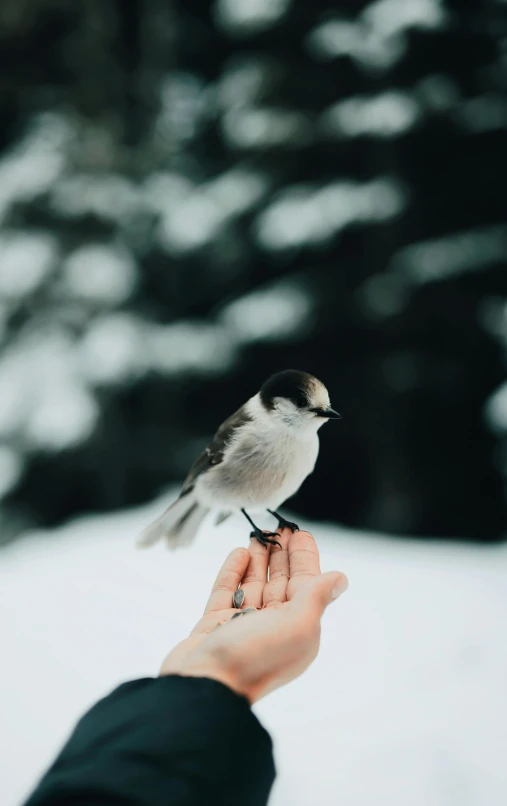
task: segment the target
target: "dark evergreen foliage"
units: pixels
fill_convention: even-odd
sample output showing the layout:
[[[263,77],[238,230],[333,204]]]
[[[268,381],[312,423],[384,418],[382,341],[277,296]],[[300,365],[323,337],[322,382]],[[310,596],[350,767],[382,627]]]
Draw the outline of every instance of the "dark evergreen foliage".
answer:
[[[496,540],[505,535],[507,284],[506,164],[507,6],[501,2],[418,0],[337,3],[270,0],[252,5],[243,0],[136,0],[71,4],[58,0],[3,0],[0,12],[0,43],[3,65],[0,87],[0,427],[4,541],[28,523],[52,525],[81,512],[139,504],[182,478],[219,423],[256,390],[269,374],[291,366],[307,370],[325,382],[342,422],[323,428],[318,468],[291,505],[300,517],[332,519],[352,526],[404,534]]]

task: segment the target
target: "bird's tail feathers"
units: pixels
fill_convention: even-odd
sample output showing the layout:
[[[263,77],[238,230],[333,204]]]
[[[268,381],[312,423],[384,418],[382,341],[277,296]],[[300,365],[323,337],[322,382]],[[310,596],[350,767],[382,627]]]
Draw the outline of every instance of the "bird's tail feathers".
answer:
[[[138,540],[137,547],[142,548],[149,547],[164,537],[171,549],[189,544],[195,536],[199,527],[209,510],[198,503],[193,492],[189,492],[172,503],[162,515],[145,528]]]
[[[229,511],[220,511],[217,516],[215,520],[215,525],[217,526],[219,525],[229,518],[233,513]]]
[[[195,537],[202,522],[210,510],[196,502],[182,519],[177,523],[173,529],[166,533],[165,537],[170,548],[172,549],[189,545]]]

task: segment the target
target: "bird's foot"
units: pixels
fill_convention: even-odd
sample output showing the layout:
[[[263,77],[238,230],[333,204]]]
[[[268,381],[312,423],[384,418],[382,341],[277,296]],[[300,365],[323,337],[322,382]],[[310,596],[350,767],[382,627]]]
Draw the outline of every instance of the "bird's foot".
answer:
[[[299,526],[295,523],[288,520],[276,512],[268,509],[268,513],[269,512],[277,519],[278,523],[278,528],[283,529],[287,528],[293,533],[296,531],[300,531]]]
[[[272,539],[278,537],[278,534],[273,532],[263,532],[259,527],[255,527],[250,534],[250,538],[255,538],[259,543],[265,547],[267,547],[267,544],[278,545],[281,549],[282,547],[278,540]]]

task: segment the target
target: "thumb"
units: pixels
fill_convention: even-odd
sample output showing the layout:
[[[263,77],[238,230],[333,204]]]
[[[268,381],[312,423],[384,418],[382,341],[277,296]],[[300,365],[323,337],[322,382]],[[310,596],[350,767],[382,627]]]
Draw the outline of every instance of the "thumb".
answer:
[[[346,591],[348,586],[348,582],[347,578],[343,573],[337,572],[328,572],[320,575],[314,580],[301,588],[294,597],[294,603],[305,609],[310,608],[316,610],[320,618],[328,605]]]

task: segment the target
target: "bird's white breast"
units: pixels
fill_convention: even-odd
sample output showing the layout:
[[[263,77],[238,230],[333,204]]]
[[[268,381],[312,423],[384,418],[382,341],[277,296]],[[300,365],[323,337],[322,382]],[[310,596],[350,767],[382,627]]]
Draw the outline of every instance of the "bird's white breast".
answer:
[[[269,508],[275,509],[296,492],[306,477],[314,468],[319,449],[318,433],[295,434],[293,430],[284,430],[255,420],[243,426],[239,435],[233,438],[226,450],[222,462],[208,471],[198,480],[196,491],[201,502],[209,507],[233,510],[242,508],[251,509]]]

